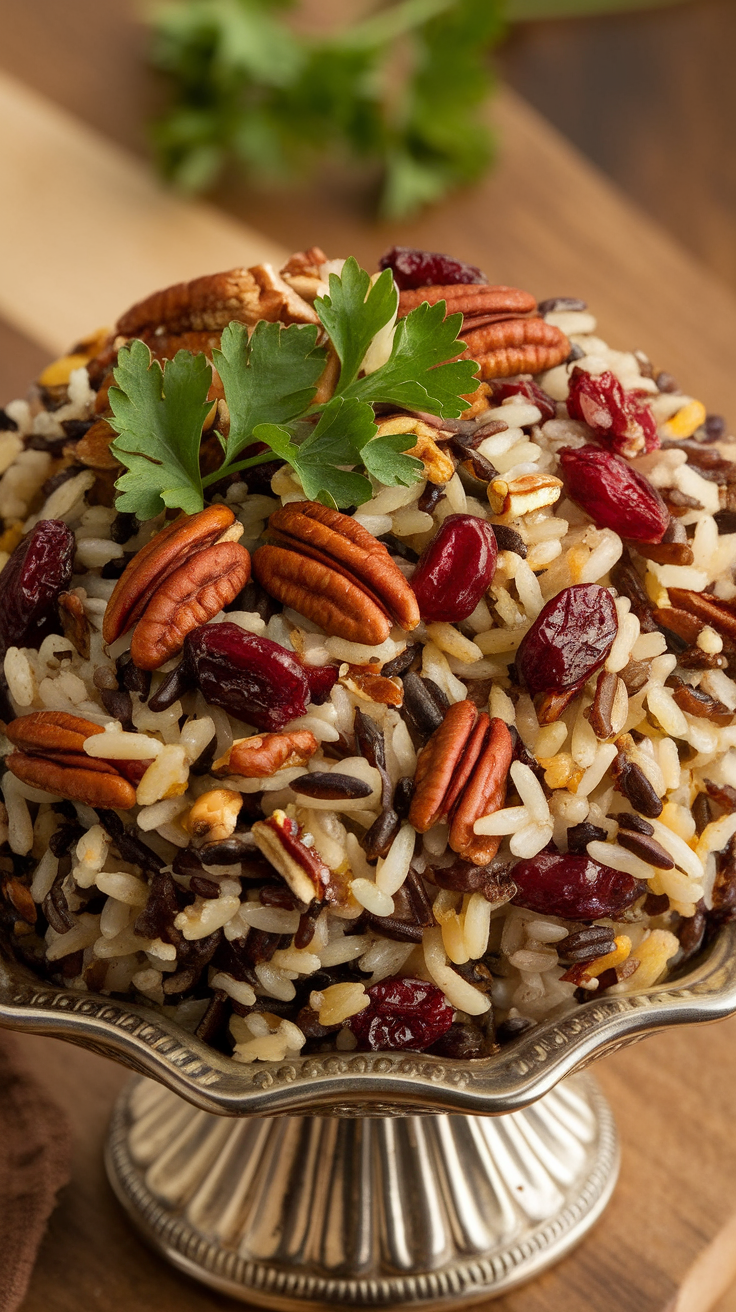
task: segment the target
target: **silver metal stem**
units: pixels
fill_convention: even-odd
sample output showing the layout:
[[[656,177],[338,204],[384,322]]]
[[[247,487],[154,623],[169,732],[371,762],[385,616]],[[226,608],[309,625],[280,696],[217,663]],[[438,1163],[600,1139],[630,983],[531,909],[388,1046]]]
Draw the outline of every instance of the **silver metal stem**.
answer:
[[[618,1171],[618,1147],[610,1110],[591,1079],[578,1074],[525,1110],[488,1118],[453,1114],[353,1117],[289,1116],[233,1119],[202,1112],[152,1080],[136,1079],[122,1094],[113,1117],[107,1154],[108,1173],[116,1193],[145,1238],[178,1267],[209,1285],[238,1298],[273,1308],[302,1310],[340,1305],[394,1305],[405,1302],[427,1309],[464,1305],[505,1292],[558,1260],[594,1223],[610,1197]]]

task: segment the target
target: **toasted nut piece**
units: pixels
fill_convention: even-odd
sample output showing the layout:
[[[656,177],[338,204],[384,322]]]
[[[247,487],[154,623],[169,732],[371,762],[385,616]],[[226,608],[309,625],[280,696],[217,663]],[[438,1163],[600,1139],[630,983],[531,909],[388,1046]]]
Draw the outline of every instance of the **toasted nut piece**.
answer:
[[[269,264],[262,264],[249,269],[237,268],[173,285],[146,298],[132,307],[118,321],[117,332],[125,336],[140,335],[141,330],[163,327],[170,333],[214,331],[219,333],[233,320],[253,325],[263,318],[272,321],[318,323],[317,315],[275,272]]]
[[[220,842],[230,837],[235,830],[238,816],[243,804],[243,798],[241,794],[232,790],[219,788],[201,794],[181,821],[183,828],[195,838],[206,838],[211,842]]]
[[[218,503],[194,515],[182,515],[162,529],[135,555],[118,581],[108,602],[103,621],[103,638],[108,645],[126,632],[141,615],[154,592],[172,572],[184,564],[192,555],[215,542],[234,521],[234,512],[225,506]]]
[[[443,486],[451,479],[455,471],[455,464],[449,455],[436,441],[437,430],[420,420],[408,415],[398,415],[382,421],[378,427],[377,436],[399,433],[409,433],[416,436],[416,444],[404,453],[419,459],[423,462],[426,478],[432,483]]]
[[[480,367],[480,378],[484,380],[511,376],[521,373],[535,374],[560,364],[568,357],[571,348],[567,337],[557,328],[540,319],[509,319],[464,334],[466,349],[462,358],[476,360]]]
[[[383,677],[377,666],[362,666],[348,665],[346,674],[340,676],[340,683],[350,691],[369,701],[399,707],[403,704],[404,696],[403,684],[400,678]]]
[[[136,793],[132,785],[115,771],[70,767],[57,763],[56,759],[27,755],[23,752],[14,751],[7,758],[7,765],[14,775],[27,784],[91,806],[118,809],[128,809],[136,803]]]
[[[314,848],[309,848],[301,841],[299,825],[282,811],[276,810],[268,820],[255,822],[251,832],[258,848],[284,879],[296,897],[308,904],[316,897],[321,900],[327,895],[331,881],[331,872]]]
[[[305,250],[293,253],[279,271],[281,276],[290,275],[319,276],[321,266],[327,262],[327,257],[320,247],[314,246]]]
[[[482,284],[453,284],[431,286],[401,291],[399,299],[399,315],[402,317],[424,302],[434,305],[442,299],[446,302],[448,316],[459,311],[465,315],[488,314],[501,315],[505,318],[514,315],[524,315],[536,310],[536,299],[530,294],[520,289],[501,285],[493,286]]]
[[[60,618],[63,632],[73,644],[75,648],[85,661],[90,658],[90,625],[85,612],[82,600],[76,592],[64,592],[59,595],[58,601]]]
[[[222,542],[200,551],[166,578],[156,590],[134,631],[130,649],[133,662],[140,669],[155,670],[182,649],[187,634],[208,621],[235,598],[250,578],[250,557],[247,550],[235,542]]]
[[[92,425],[87,432],[72,448],[74,461],[96,470],[114,470],[121,467],[121,463],[110,450],[110,445],[116,436],[115,432],[106,419],[99,418]]]
[[[214,773],[236,775],[248,778],[266,778],[283,769],[305,765],[318,749],[318,741],[309,730],[297,731],[256,735],[252,737],[235,740],[231,748],[215,762],[212,768]]]
[[[514,518],[545,506],[553,504],[559,499],[563,485],[561,480],[551,475],[541,474],[530,474],[517,478],[509,483],[499,477],[488,485],[487,493],[492,512],[498,515],[508,515]]]
[[[321,625],[328,633],[361,643],[380,643],[389,635],[392,618],[404,628],[413,629],[420,619],[415,595],[383,544],[350,517],[313,501],[288,503],[269,518],[269,535],[278,545],[261,547],[253,557],[254,576],[271,594]]]

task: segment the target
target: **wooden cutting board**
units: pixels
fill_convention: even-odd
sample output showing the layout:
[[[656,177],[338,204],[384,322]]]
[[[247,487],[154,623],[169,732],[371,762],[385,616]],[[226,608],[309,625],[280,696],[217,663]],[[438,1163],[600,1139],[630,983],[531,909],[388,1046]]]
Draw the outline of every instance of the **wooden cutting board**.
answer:
[[[222,196],[223,208],[185,204],[164,193],[136,159],[59,108],[67,85],[58,84],[55,104],[29,90],[43,65],[45,32],[39,31],[33,59],[14,58],[23,83],[0,74],[0,170],[8,198],[0,209],[0,374],[6,398],[24,387],[43,359],[158,285],[205,270],[280,256],[278,251],[319,241],[332,255],[353,252],[371,262],[392,241],[452,251],[484,266],[492,278],[531,287],[540,296],[571,293],[588,297],[613,345],[642,347],[710,406],[736,413],[736,378],[732,363],[736,331],[736,304],[730,295],[626,202],[528,108],[506,92],[495,109],[504,146],[498,171],[482,186],[409,225],[381,230],[359,217],[346,182],[276,196],[232,191]],[[662,1035],[599,1063],[598,1074],[617,1116],[623,1144],[621,1184],[601,1224],[572,1255],[536,1282],[490,1305],[503,1312],[713,1312],[736,1312],[736,1297],[727,1289],[736,1272],[736,1019],[721,1024]],[[193,1312],[238,1306],[185,1280],[147,1251],[126,1224],[102,1176],[101,1147],[111,1103],[127,1075],[112,1063],[52,1040],[24,1036],[15,1040],[24,1060],[69,1114],[76,1132],[75,1175],[52,1219],[22,1312],[76,1312],[80,1308]],[[73,88],[79,112],[95,119],[94,90],[109,63],[111,88],[124,86],[112,61],[125,46],[111,39],[111,21],[120,21],[120,6],[97,7],[95,75],[85,102],[83,66]],[[71,40],[56,26],[53,64],[76,58]],[[39,185],[53,201],[39,204]]]

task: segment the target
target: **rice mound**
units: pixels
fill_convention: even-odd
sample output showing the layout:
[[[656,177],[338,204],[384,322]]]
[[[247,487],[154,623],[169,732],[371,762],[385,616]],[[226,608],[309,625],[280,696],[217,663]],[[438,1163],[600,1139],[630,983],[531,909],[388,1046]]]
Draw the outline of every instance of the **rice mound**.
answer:
[[[452,1025],[427,1050],[449,1056],[485,1057],[535,1023],[560,1015],[592,997],[647,988],[684,964],[730,914],[735,895],[736,645],[736,443],[721,422],[636,351],[613,349],[597,335],[593,314],[561,302],[542,307],[542,318],[564,331],[572,346],[569,360],[532,379],[554,404],[554,419],[521,392],[495,400],[493,379],[474,395],[470,419],[446,423],[422,415],[428,481],[405,487],[381,487],[352,517],[384,542],[406,579],[448,515],[471,514],[499,528],[498,568],[486,595],[463,623],[421,623],[410,635],[396,627],[378,647],[348,641],[266,598],[253,584],[215,619],[270,639],[314,667],[335,666],[339,676],[328,698],[285,728],[311,731],[320,747],[309,761],[260,778],[212,775],[213,762],[255,731],[191,690],[159,712],[147,704],[177,660],[154,672],[149,689],[124,674],[131,634],[107,649],[100,632],[107,603],[125,563],[162,527],[163,517],[139,525],[113,508],[115,468],[74,454],[100,412],[99,339],[49,368],[29,394],[0,410],[0,568],[23,536],[40,520],[62,520],[76,535],[73,593],[80,601],[76,624],[44,637],[39,647],[9,647],[3,660],[7,694],[14,717],[47,710],[85,718],[114,735],[123,732],[122,714],[157,752],[138,782],[135,809],[107,813],[40,791],[6,770],[0,812],[0,927],[19,958],[56,983],[152,1005],[240,1061],[279,1060],[302,1051],[354,1048],[365,1041],[358,1018],[374,984],[405,979],[433,984],[453,1011]],[[502,836],[485,888],[471,886],[449,849],[447,822],[418,835],[404,815],[384,858],[369,860],[360,844],[382,812],[380,776],[354,745],[355,715],[360,710],[382,733],[391,785],[412,777],[427,735],[407,711],[401,655],[415,643],[411,669],[441,709],[467,699],[511,727],[516,747],[506,800],[486,831]],[[595,378],[608,371],[652,413],[662,445],[627,462],[662,494],[693,563],[659,562],[592,520],[567,494],[534,510],[494,513],[484,485],[451,448],[452,435],[502,425],[475,448],[505,483],[538,475],[562,476],[557,452],[591,443],[592,430],[565,407],[573,367]],[[543,724],[514,664],[520,643],[546,603],[568,586],[595,583],[611,591],[619,628],[604,669],[617,677],[609,735],[597,737],[591,717],[600,666],[558,718]],[[570,919],[517,905],[514,863],[570,847],[642,882],[639,895],[620,916]],[[274,869],[266,880],[249,837],[253,822],[276,813],[297,822],[300,836],[347,890],[344,900],[305,907]],[[269,514],[305,495],[290,466],[282,465],[266,484],[237,474],[214,498],[232,509],[250,553],[262,542]],[[197,798],[223,787],[242,796],[243,806],[216,833],[242,839],[242,861],[208,866],[197,855],[205,838],[188,821]],[[687,641],[660,622],[675,587],[722,602],[723,624],[699,622],[696,641]],[[331,801],[294,793],[289,785],[307,770],[348,774],[369,786],[368,796]],[[644,824],[616,818],[638,814],[619,777],[623,741],[627,759],[662,805]],[[140,930],[164,875],[178,896],[165,932],[151,938]],[[671,868],[651,864],[618,839],[626,832],[649,834],[671,859]],[[401,930],[418,899],[431,909],[430,921]],[[683,684],[702,695],[681,709]]]

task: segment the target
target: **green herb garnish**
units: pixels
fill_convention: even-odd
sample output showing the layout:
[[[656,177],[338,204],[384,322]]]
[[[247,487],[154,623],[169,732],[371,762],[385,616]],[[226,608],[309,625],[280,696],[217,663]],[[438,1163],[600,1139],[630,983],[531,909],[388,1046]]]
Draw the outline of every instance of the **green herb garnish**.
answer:
[[[336,507],[360,506],[374,494],[369,475],[385,486],[408,485],[423,478],[423,462],[404,453],[416,440],[412,433],[377,435],[373,404],[391,404],[457,418],[469,404],[462,398],[475,387],[476,363],[454,359],[464,348],[458,338],[462,315],[445,316],[445,303],[422,305],[396,324],[389,360],[366,376],[359,376],[369,344],[396,314],[397,296],[389,270],[374,281],[353,259],[347,260],[341,277],[330,275],[330,294],[317,301],[315,308],[339,358],[341,370],[334,396],[327,403],[315,404],[316,385],[325,365],[326,351],[317,344],[317,326],[258,322],[249,339],[246,326],[235,321],[228,325],[213,356],[223,387],[230,417],[228,435],[216,433],[224,454],[220,466],[202,477],[199,460],[203,424],[213,405],[206,400],[213,372],[204,356],[181,351],[162,367],[141,340],[122,347],[109,395],[116,434],[110,448],[126,469],[117,482],[119,509],[147,519],[172,506],[192,514],[204,506],[204,489],[225,477],[277,457],[292,465],[308,498]],[[256,443],[268,449],[253,452]]]

